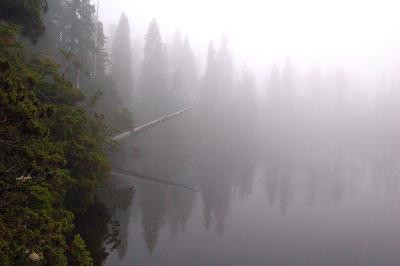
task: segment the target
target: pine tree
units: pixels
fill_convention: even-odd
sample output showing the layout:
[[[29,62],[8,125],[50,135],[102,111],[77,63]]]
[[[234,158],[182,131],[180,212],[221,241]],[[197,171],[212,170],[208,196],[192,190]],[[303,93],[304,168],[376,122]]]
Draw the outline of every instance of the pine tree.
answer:
[[[159,117],[169,111],[168,103],[170,94],[168,90],[167,78],[166,55],[165,47],[162,42],[161,36],[158,25],[154,18],[150,24],[150,25],[145,38],[144,57],[142,65],[140,82],[143,107],[144,112],[143,116],[147,121],[147,119]]]
[[[191,50],[188,39],[186,36],[183,45],[179,53],[179,60],[176,64],[175,70],[172,79],[172,89],[174,96],[174,102],[181,107],[188,105],[193,102],[196,91],[197,83],[197,73],[196,60],[192,50]]]
[[[33,48],[38,52],[44,56],[49,57],[55,60],[62,60],[59,50],[66,47],[61,45],[64,40],[68,26],[66,18],[65,0],[48,0],[48,11],[44,14],[43,19],[43,23],[46,30],[43,36],[38,40],[36,44]]]
[[[43,38],[39,40],[38,44],[34,49],[44,56],[49,57],[61,63],[61,70],[63,77],[73,82],[76,87],[83,87],[87,86],[90,77],[94,70],[94,60],[96,51],[94,38],[96,26],[93,20],[95,10],[93,5],[91,5],[89,0],[48,0],[49,10],[44,17],[44,24],[46,28],[46,32]]]
[[[104,34],[103,23],[99,21],[98,23],[97,21],[97,28],[96,33],[97,31],[96,38],[96,57],[95,68],[94,72],[95,76],[100,75],[104,75],[106,72],[106,67],[109,62],[108,54],[107,54],[105,46],[106,44],[106,38]]]
[[[116,83],[117,88],[120,95],[123,100],[123,105],[129,109],[132,104],[133,96],[133,87],[131,65],[131,51],[130,30],[129,23],[128,19],[125,14],[122,14],[119,22],[112,49],[112,61],[111,74]]]

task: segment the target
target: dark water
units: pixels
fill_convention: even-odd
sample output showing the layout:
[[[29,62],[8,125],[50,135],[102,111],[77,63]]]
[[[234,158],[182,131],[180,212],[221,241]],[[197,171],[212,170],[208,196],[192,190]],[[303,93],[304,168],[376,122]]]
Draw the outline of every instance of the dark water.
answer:
[[[111,241],[104,246],[109,253],[103,265],[369,265],[373,266],[400,265],[400,192],[398,183],[400,172],[400,150],[397,142],[379,138],[361,139],[358,134],[355,139],[339,138],[327,140],[301,132],[285,135],[271,129],[249,129],[245,132],[217,130],[211,126],[200,128],[194,123],[193,115],[188,115],[155,128],[124,143],[124,149],[113,157],[115,170],[122,171],[127,170],[182,184],[198,189],[200,193],[177,187],[116,176],[108,183],[108,192],[101,197],[110,211],[111,220],[118,224],[118,240]],[[270,133],[268,138],[264,138],[266,131]]]

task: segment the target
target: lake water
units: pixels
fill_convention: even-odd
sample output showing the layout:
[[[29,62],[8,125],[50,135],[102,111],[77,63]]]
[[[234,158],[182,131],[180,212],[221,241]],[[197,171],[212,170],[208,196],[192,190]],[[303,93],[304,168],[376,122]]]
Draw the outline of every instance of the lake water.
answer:
[[[400,150],[395,141],[388,141],[375,138],[371,141],[367,137],[362,140],[343,138],[325,140],[302,131],[284,136],[269,128],[234,132],[224,127],[220,131],[209,125],[199,128],[192,115],[186,115],[154,128],[125,142],[121,151],[113,156],[114,170],[126,174],[134,171],[148,176],[184,185],[199,191],[137,179],[116,176],[109,182],[110,194],[103,199],[110,210],[112,220],[118,223],[118,242],[106,245],[109,254],[103,265],[305,265],[346,265],[395,266],[400,265],[400,197],[399,191],[400,159]],[[123,204],[111,204],[117,197]]]

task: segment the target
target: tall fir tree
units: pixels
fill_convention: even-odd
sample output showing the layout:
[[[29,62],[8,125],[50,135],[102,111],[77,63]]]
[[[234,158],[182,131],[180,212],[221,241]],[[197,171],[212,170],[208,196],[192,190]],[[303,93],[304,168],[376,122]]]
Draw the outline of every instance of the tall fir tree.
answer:
[[[43,22],[46,28],[46,32],[43,38],[39,40],[38,44],[34,49],[46,57],[50,57],[61,63],[61,71],[64,77],[73,82],[76,87],[87,87],[90,77],[94,71],[94,60],[96,51],[95,46],[95,36],[96,26],[93,20],[95,9],[89,0],[48,0],[49,11],[45,14]]]
[[[174,70],[172,77],[172,90],[174,98],[174,103],[180,107],[183,107],[193,103],[196,94],[197,82],[197,74],[196,59],[193,52],[191,48],[187,37],[186,36],[182,47],[178,54],[179,55],[179,59]]]
[[[131,66],[132,62],[131,55],[132,57],[131,51],[130,30],[129,23],[128,19],[125,14],[122,14],[119,22],[112,47],[112,61],[111,74],[116,84],[119,93],[123,101],[124,106],[131,110],[133,98],[133,86]]]
[[[145,112],[141,115],[145,120],[158,117],[168,112],[170,108],[168,105],[170,94],[167,82],[167,73],[166,50],[161,38],[159,27],[155,19],[153,19],[150,24],[148,31],[145,37],[144,56],[142,65],[140,83],[143,108],[141,109]]]
[[[94,71],[95,76],[99,75],[103,75],[106,73],[106,69],[107,65],[110,61],[106,50],[106,38],[104,34],[103,22],[98,21],[96,27],[97,27],[96,32],[96,59]]]

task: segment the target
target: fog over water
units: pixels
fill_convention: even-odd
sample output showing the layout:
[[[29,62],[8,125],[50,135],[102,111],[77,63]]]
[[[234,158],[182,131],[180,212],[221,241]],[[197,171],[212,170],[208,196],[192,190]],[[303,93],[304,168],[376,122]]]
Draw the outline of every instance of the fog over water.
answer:
[[[399,55],[400,36],[399,32],[400,20],[397,15],[398,1],[392,0],[375,1],[345,0],[334,1],[326,0],[288,0],[276,1],[272,0],[262,1],[255,0],[245,1],[194,1],[174,0],[168,1],[150,0],[146,1],[104,0],[100,2],[100,17],[107,29],[118,21],[122,11],[130,18],[132,36],[142,38],[152,17],[158,20],[165,42],[171,42],[175,31],[180,30],[184,35],[188,35],[196,55],[204,62],[207,44],[210,40],[219,41],[223,35],[228,37],[237,62],[246,64],[258,71],[263,72],[266,66],[291,55],[298,60],[302,68],[314,64],[325,64],[329,67],[351,67],[358,71],[372,69],[380,74],[385,71],[398,71],[399,65],[396,59]]]
[[[179,1],[143,1],[101,0],[100,17],[105,25],[110,52],[113,56],[113,37],[118,36],[121,11],[129,18],[132,64],[131,75],[132,80],[131,103],[136,126],[192,105],[193,109],[181,115],[124,140],[119,145],[120,150],[112,154],[113,170],[130,175],[136,173],[162,180],[167,183],[116,176],[110,179],[98,196],[110,211],[116,236],[105,245],[108,254],[101,263],[106,265],[400,265],[400,217],[400,18],[397,14],[400,6],[396,1],[320,1],[314,0],[292,1]]]

